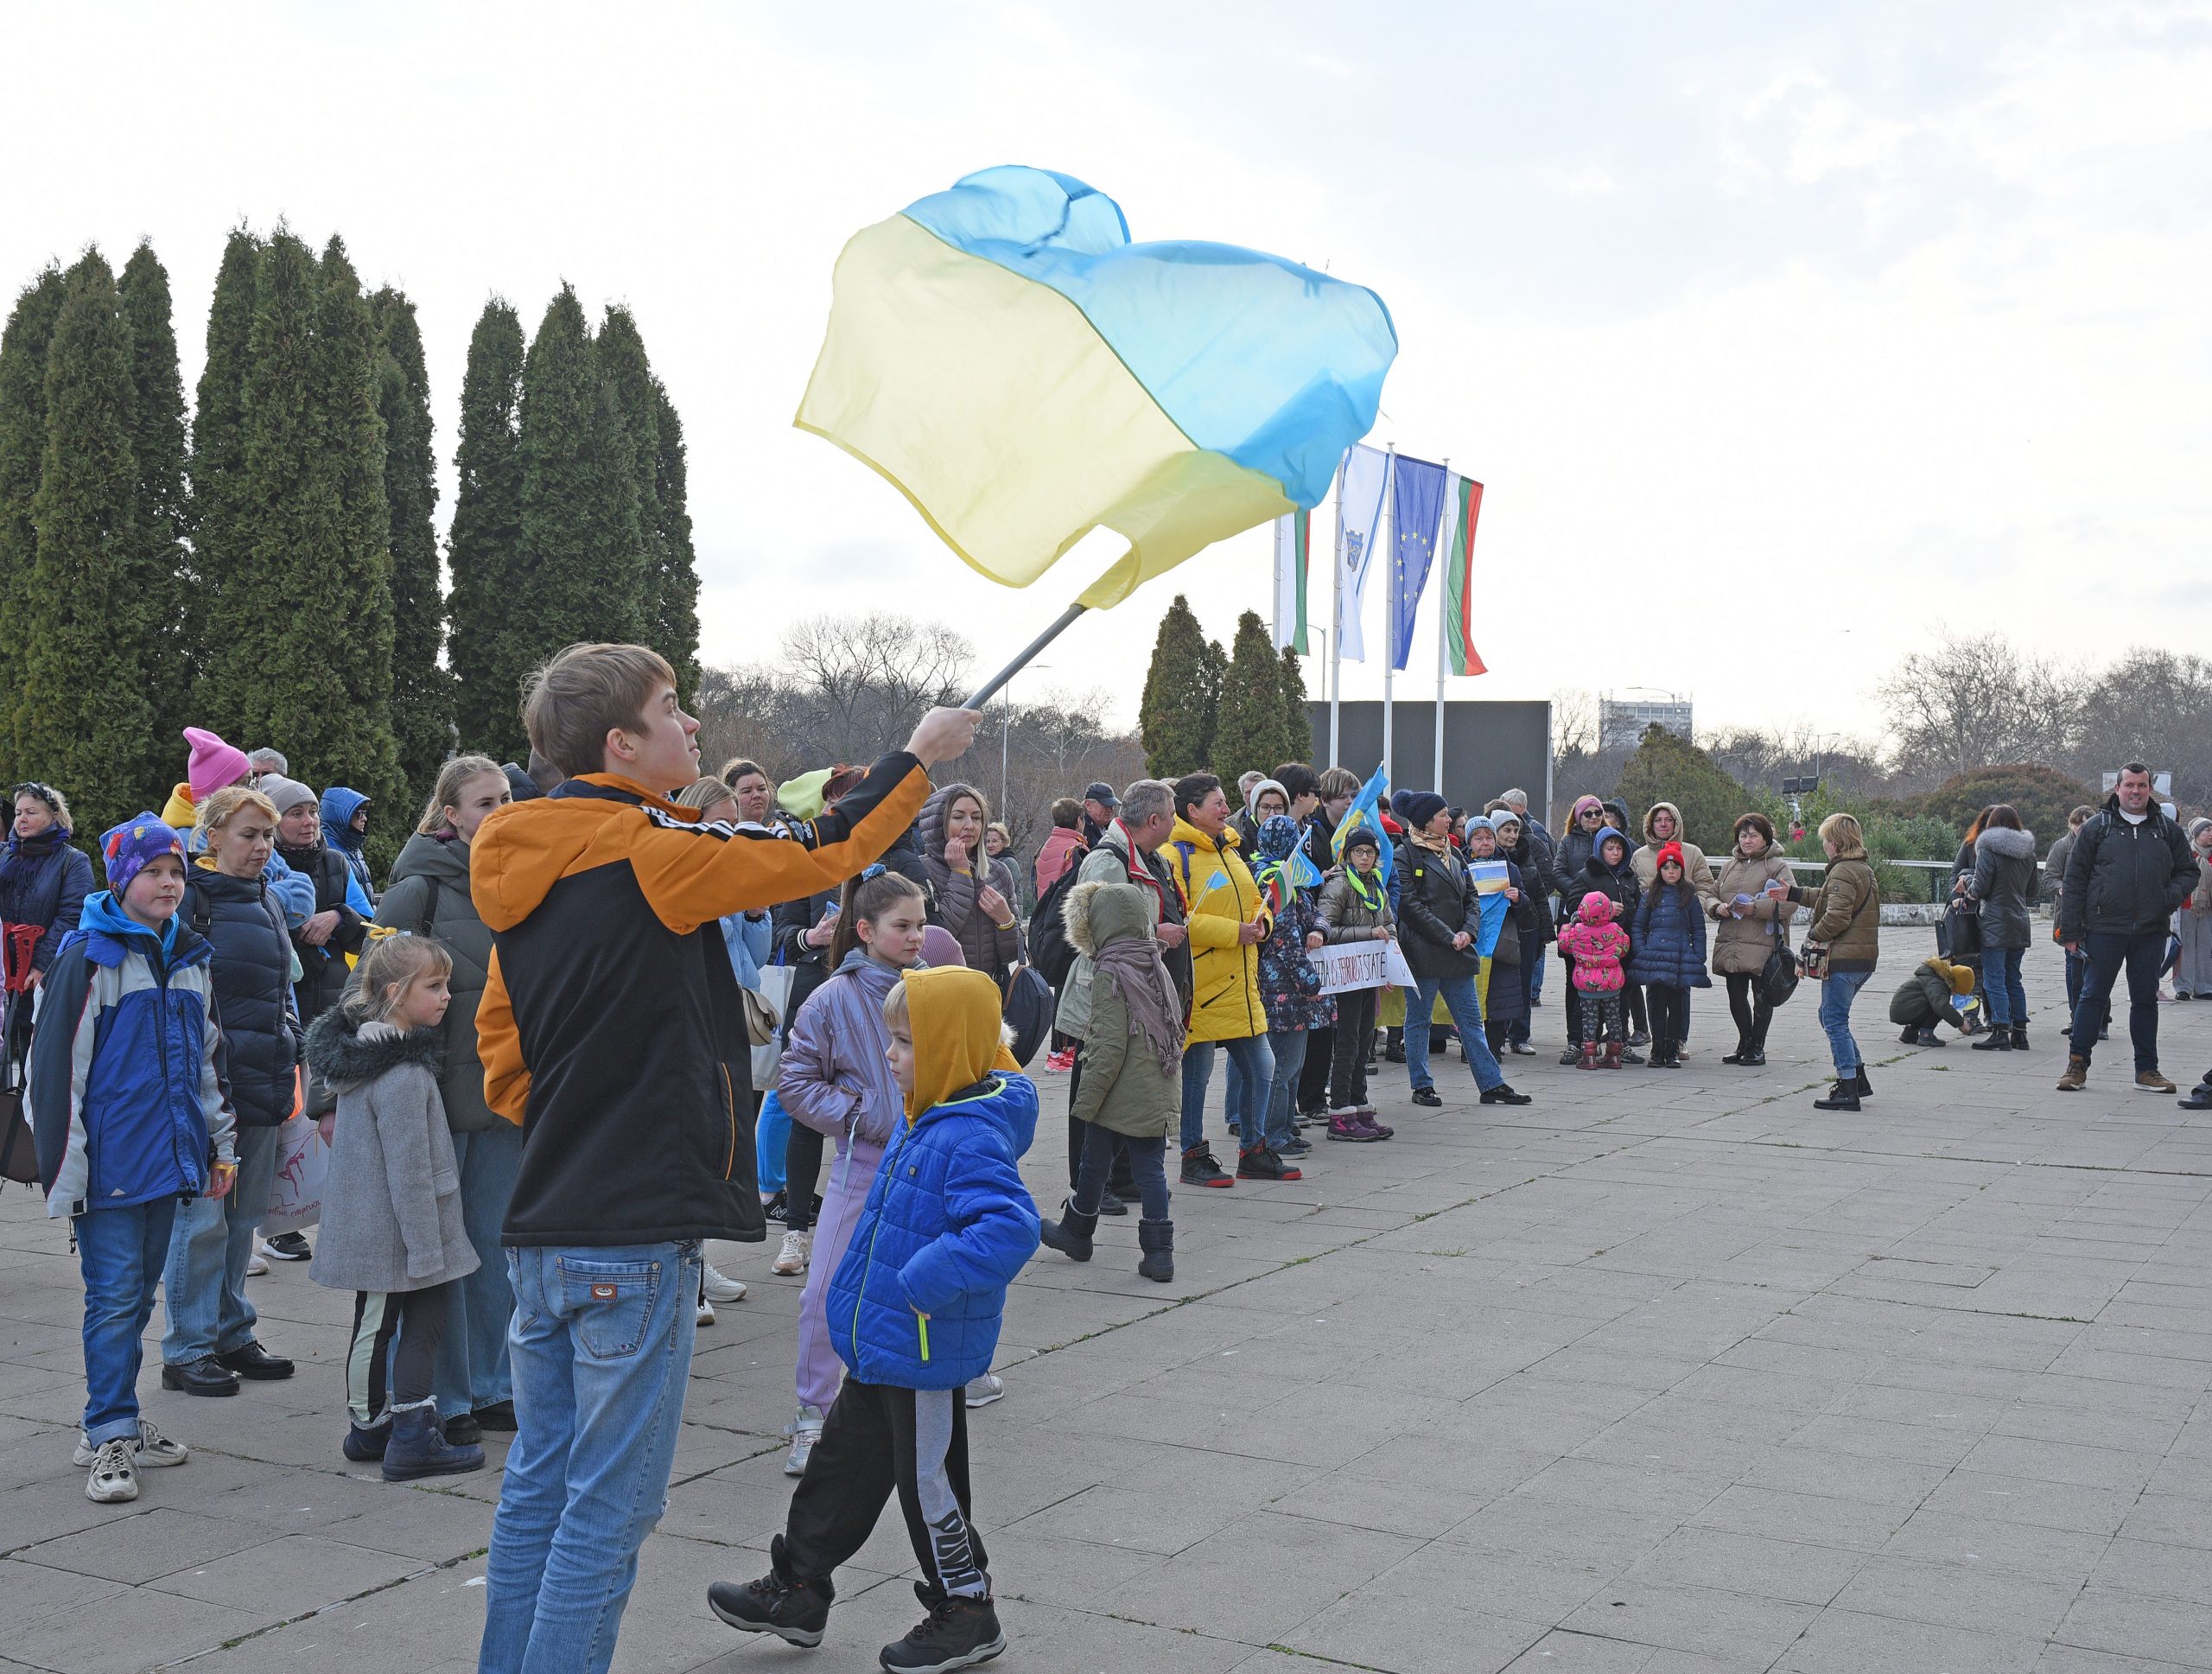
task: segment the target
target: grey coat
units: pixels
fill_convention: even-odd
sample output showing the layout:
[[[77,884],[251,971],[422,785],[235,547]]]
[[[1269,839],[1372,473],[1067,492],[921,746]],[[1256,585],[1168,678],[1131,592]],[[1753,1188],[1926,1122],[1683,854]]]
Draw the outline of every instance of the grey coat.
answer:
[[[340,1004],[317,1019],[308,1033],[308,1056],[316,1073],[337,1088],[338,1100],[332,1149],[311,1274],[316,1283],[344,1290],[395,1293],[423,1289],[464,1276],[480,1264],[463,1224],[456,1158],[438,1091],[439,1041],[428,1029],[404,1034],[385,1024],[358,1025],[348,1007]]]
[[[1974,846],[1974,860],[1968,893],[1977,902],[1983,947],[1995,950],[2025,949],[2032,941],[2031,907],[2037,897],[2040,870],[2033,833],[1994,825],[1980,833]]]
[[[450,1130],[459,1133],[486,1132],[503,1122],[485,1103],[483,1071],[478,1055],[476,1015],[487,981],[493,937],[475,910],[470,891],[468,845],[464,842],[416,833],[403,846],[373,920],[379,926],[434,937],[446,948],[454,963],[450,981],[451,1001],[443,1022],[442,1096]]]

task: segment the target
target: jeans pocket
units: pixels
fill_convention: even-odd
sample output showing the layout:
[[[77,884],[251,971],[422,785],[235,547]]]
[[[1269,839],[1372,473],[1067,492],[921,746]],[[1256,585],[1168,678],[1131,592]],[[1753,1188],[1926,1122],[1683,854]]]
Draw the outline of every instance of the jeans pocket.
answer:
[[[564,1255],[561,1257],[563,1310],[586,1353],[597,1359],[616,1359],[635,1354],[644,1344],[654,1314],[666,1264],[658,1261],[600,1261]]]

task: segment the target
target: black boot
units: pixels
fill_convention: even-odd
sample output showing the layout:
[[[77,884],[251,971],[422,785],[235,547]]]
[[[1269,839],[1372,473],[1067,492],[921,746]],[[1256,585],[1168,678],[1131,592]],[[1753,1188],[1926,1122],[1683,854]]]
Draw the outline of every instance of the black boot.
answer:
[[[1855,1085],[1856,1096],[1862,1099],[1872,1097],[1873,1091],[1862,1062],[1857,1072]]]
[[[1827,1097],[1814,1101],[1814,1108],[1820,1111],[1857,1112],[1861,1107],[1855,1079],[1848,1082],[1838,1079]]]
[[[480,1445],[455,1447],[447,1442],[436,1423],[435,1405],[429,1403],[395,1410],[382,1464],[382,1474],[387,1481],[410,1480],[426,1476],[472,1472],[484,1467],[484,1454]]]
[[[1385,1060],[1391,1063],[1404,1063],[1406,1060],[1404,1043],[1404,1029],[1401,1027],[1390,1027],[1387,1030],[1384,1056]]]
[[[1170,1219],[1140,1219],[1138,1229],[1139,1241],[1142,1254],[1138,1270],[1141,1276],[1159,1282],[1171,1282],[1173,1277],[1173,1222]]]
[[[2017,1023],[2012,1026],[2012,1049],[2015,1051],[2026,1051],[2031,1049],[2025,1024]]]
[[[1901,1043],[1908,1045],[1920,1044],[1920,1035],[1922,1032],[1917,1026],[1909,1025],[1903,1029],[1900,1037]]]
[[[1094,1237],[1098,1218],[1096,1214],[1084,1214],[1074,1210],[1071,1200],[1065,1201],[1063,1216],[1057,1224],[1046,1220],[1040,1226],[1040,1241],[1075,1262],[1090,1262],[1094,1251]]]
[[[2013,1050],[2012,1036],[2008,1025],[1995,1025],[1986,1030],[1982,1036],[1971,1043],[1970,1049],[1979,1052],[1998,1051],[2007,1052]]]

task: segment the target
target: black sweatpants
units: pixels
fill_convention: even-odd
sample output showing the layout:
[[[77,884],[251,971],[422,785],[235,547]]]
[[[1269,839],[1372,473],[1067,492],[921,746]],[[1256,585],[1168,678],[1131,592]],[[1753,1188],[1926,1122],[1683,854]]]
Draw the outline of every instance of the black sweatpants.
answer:
[[[1655,983],[1648,985],[1646,990],[1655,1050],[1669,1053],[1680,1048],[1687,1026],[1689,990],[1686,987]]]
[[[347,1403],[353,1423],[365,1429],[388,1423],[394,1407],[417,1405],[432,1398],[435,1360],[448,1322],[449,1283],[405,1292],[357,1292],[352,1341],[347,1363]]]
[[[778,1575],[812,1584],[826,1596],[835,1596],[830,1577],[868,1541],[887,1499],[895,1490],[931,1604],[944,1594],[982,1598],[990,1593],[984,1544],[968,1520],[971,1506],[963,1390],[922,1391],[866,1384],[849,1376],[839,1391],[788,1510],[786,1530],[772,1542],[772,1560]]]
[[[1335,1027],[1309,1030],[1306,1057],[1303,1061],[1296,1092],[1296,1111],[1306,1115],[1328,1108],[1332,1101]],[[1371,1004],[1368,1015],[1368,1030],[1372,1032],[1373,1011]],[[1363,1039],[1358,1043],[1364,1064],[1365,1042]]]
[[[786,1230],[801,1232],[810,1230],[823,1153],[824,1135],[794,1119],[790,1123],[785,1155]]]
[[[1328,1105],[1335,1111],[1363,1108],[1368,1100],[1366,1041],[1373,1030],[1381,990],[1370,988],[1344,991],[1336,996],[1338,1019],[1332,1034],[1332,1046],[1328,1062]],[[1313,1042],[1309,1039],[1309,1061]]]

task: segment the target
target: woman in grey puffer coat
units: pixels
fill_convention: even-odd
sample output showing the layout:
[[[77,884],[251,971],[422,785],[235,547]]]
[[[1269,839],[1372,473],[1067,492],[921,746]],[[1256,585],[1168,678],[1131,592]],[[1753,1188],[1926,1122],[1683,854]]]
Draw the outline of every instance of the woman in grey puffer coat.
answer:
[[[1980,819],[1967,894],[1977,903],[1982,945],[1981,964],[1990,1027],[1984,1037],[1974,1043],[1976,1050],[2027,1050],[2026,1003],[2021,973],[2024,953],[2032,939],[2032,905],[2037,898],[2040,872],[2038,851],[2032,834],[2024,830],[2016,810],[2000,803],[1989,808]]]

